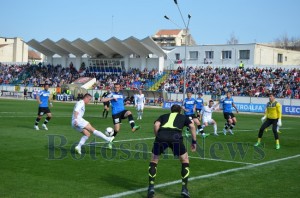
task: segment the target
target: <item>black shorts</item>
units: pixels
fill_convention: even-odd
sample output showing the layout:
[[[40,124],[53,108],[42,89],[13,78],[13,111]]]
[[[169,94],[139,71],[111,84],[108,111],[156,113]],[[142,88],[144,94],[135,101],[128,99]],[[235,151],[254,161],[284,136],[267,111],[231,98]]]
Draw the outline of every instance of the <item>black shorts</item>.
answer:
[[[168,148],[170,148],[175,156],[180,156],[186,153],[187,152],[186,149],[185,145],[183,143],[183,139],[181,133],[177,133],[171,132],[173,133],[168,132],[171,134],[163,137],[159,137],[159,134],[158,135],[155,139],[154,143],[153,144],[152,153],[155,155],[160,155]],[[165,133],[164,132],[164,131],[160,131],[159,133]],[[166,133],[168,133],[167,131]]]
[[[224,112],[223,114],[225,119],[227,120],[235,117],[233,113]]]
[[[123,111],[117,114],[113,115],[112,114],[113,122],[114,125],[117,124],[121,123],[121,120],[124,119],[125,119],[125,115],[128,110],[123,110]]]
[[[44,114],[51,113],[50,109],[47,107],[39,107],[38,110],[38,115],[43,116]]]
[[[194,114],[190,114],[192,115],[184,115],[187,117],[191,120],[196,119],[197,119],[196,115]]]
[[[110,107],[110,102],[103,102],[103,105],[109,107]]]

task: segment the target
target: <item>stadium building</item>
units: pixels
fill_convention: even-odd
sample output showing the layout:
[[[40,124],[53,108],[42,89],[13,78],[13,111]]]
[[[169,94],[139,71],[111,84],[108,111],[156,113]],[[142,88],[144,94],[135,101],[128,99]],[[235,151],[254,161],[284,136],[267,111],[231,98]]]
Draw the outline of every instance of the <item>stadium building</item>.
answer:
[[[113,37],[105,41],[95,38],[89,41],[84,40],[79,38],[73,41],[69,41],[63,38],[56,42],[50,39],[46,39],[40,42],[34,39],[26,43],[20,38],[0,38],[0,62],[5,63],[18,63],[22,64],[30,62],[38,63],[39,61],[45,64],[62,65],[62,67],[67,67],[71,65],[78,69],[83,65],[92,70],[89,72],[106,72],[127,70],[130,68],[138,68],[141,70],[147,69],[148,71],[154,69],[160,71],[174,69],[185,66],[185,56],[187,60],[186,65],[189,66],[236,67],[241,63],[246,67],[300,67],[300,51],[296,51],[277,48],[263,44],[254,43],[246,44],[203,45],[196,45],[192,36],[190,35],[186,46],[185,39],[186,33],[181,30],[161,30],[151,37],[147,37],[141,40],[134,37],[130,37],[124,40]],[[28,46],[41,53],[41,59],[34,59],[28,52]]]

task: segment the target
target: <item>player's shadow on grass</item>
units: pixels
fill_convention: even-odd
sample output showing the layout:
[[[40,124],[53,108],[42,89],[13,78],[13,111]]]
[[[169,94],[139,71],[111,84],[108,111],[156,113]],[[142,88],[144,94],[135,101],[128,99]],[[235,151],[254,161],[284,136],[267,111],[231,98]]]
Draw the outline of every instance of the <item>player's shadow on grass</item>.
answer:
[[[167,197],[178,198],[182,198],[181,193],[181,191],[175,191],[171,193],[170,192],[166,192],[163,188],[158,188],[160,189],[155,189],[155,196],[153,197]],[[139,195],[139,196],[145,198],[143,197],[147,197],[147,191],[143,192],[140,192],[136,194]]]
[[[141,188],[140,184],[133,179],[135,178],[122,177],[122,175],[112,174],[111,173],[109,174],[102,175],[100,179],[103,181],[103,180],[110,184],[111,186],[122,187],[123,187],[129,190],[135,190],[139,188]]]

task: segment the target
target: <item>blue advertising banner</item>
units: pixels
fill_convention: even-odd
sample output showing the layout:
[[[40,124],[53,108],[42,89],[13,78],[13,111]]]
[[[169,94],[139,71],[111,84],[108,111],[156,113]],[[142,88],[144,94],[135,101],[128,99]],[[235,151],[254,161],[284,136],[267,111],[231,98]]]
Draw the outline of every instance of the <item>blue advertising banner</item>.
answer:
[[[300,115],[300,106],[293,106],[283,105],[282,108],[282,114],[293,115]]]
[[[163,104],[163,108],[166,109],[170,109],[172,105],[177,104],[181,106],[182,104],[182,102],[164,102]]]
[[[263,113],[265,112],[266,104],[262,104],[244,103],[235,103],[236,106],[240,112],[248,112],[259,113]],[[299,115],[300,117],[300,106],[295,106],[283,105],[282,108],[282,114],[287,115]],[[164,102],[163,107],[163,108],[168,109],[170,109],[173,104],[183,105],[182,104],[181,102]],[[222,110],[222,104],[221,102],[220,107]],[[235,112],[235,110],[236,109],[232,108],[233,112]]]
[[[264,113],[265,111],[266,104],[260,104],[244,103],[234,103],[240,112],[251,112],[260,113]],[[235,110],[233,107],[233,111]]]
[[[58,101],[73,101],[74,100],[73,95],[61,94],[57,94],[56,99]]]

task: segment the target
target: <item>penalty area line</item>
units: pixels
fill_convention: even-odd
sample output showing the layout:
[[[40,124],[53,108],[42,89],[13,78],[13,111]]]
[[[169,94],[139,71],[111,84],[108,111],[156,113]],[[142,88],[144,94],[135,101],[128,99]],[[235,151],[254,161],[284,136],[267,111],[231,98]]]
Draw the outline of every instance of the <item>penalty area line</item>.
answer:
[[[242,167],[230,169],[213,173],[189,178],[189,181],[197,180],[202,179],[213,177],[229,173],[233,172],[237,172],[243,170],[245,170],[274,163],[300,157],[300,154],[292,156],[289,157],[273,160],[264,162],[256,164],[249,165]],[[103,198],[116,198],[129,195],[134,194],[141,192],[146,192],[148,188],[146,187],[147,188],[142,188],[134,190],[124,192],[106,196],[100,197]],[[183,182],[180,180],[176,180],[174,181],[156,185],[155,188],[161,188],[176,184]]]

